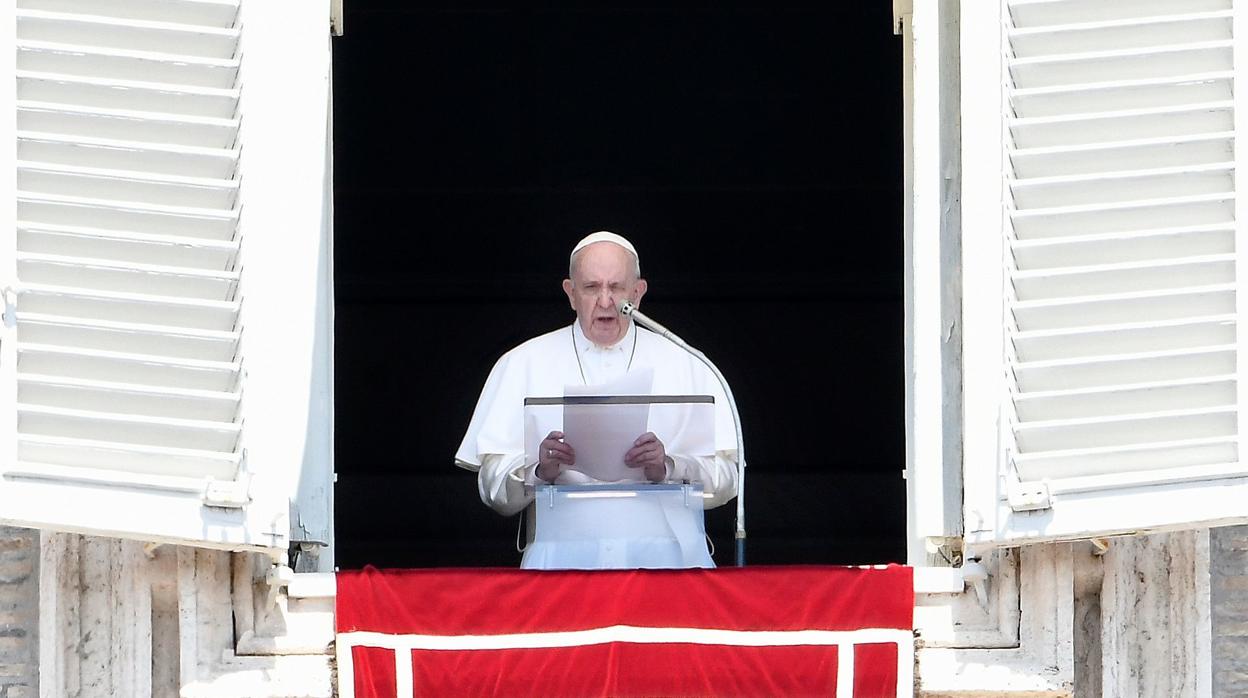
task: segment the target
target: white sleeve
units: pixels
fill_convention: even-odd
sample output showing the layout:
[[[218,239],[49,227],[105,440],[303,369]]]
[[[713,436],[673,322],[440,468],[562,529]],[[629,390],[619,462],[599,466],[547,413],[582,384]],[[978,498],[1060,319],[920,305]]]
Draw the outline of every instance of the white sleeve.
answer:
[[[532,499],[532,494],[525,489],[526,479],[531,480],[530,472],[535,468],[524,465],[524,454],[509,456],[497,454],[486,454],[482,459],[482,465],[478,473],[478,485],[480,497],[484,503],[502,515],[511,515],[523,510]]]
[[[706,456],[690,456],[678,454],[669,454],[673,464],[668,479],[675,482],[698,482],[703,485],[704,493],[711,496],[704,500],[704,507],[708,509],[717,507],[730,501],[737,493],[738,488],[736,463],[729,459],[724,451],[720,451],[714,457]]]

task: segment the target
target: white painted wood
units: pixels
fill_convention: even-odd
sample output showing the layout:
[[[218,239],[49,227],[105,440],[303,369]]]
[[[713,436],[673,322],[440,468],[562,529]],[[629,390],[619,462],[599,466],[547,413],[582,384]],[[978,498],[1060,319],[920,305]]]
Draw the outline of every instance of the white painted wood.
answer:
[[[160,386],[145,386],[133,384],[32,374],[19,374],[19,401],[30,404],[40,404],[53,407],[76,408],[100,411],[111,409],[130,414],[157,416],[206,421],[229,421],[236,413],[241,396],[240,392],[190,390]]]
[[[1226,40],[1164,46],[1158,46],[1017,59],[1009,61],[1009,69],[1012,76],[1032,87],[1043,87],[1162,77],[1178,77],[1227,70],[1231,67],[1233,42]]]
[[[62,165],[51,165],[19,161],[18,184],[23,191],[33,194],[46,194],[71,196],[84,190],[89,191],[93,198],[147,204],[206,209],[230,209],[237,195],[238,181],[186,177],[164,174],[147,175],[125,171]]]
[[[1211,73],[1163,78],[1152,78],[1042,87],[1017,88],[1012,91],[1010,104],[1015,118],[1029,118],[1081,115],[1137,109],[1177,107],[1182,105],[1227,102],[1233,95],[1233,71],[1216,71]]]
[[[1073,298],[1204,286],[1231,283],[1235,277],[1235,254],[1224,255],[1190,256],[1174,259],[1135,261],[1111,264],[1088,264],[1085,260],[1074,257],[1064,260],[1058,266],[1030,271],[1016,270],[1010,277],[1019,302],[1064,298]]]
[[[42,193],[18,192],[18,219],[33,225],[91,227],[120,232],[130,232],[152,235],[169,235],[205,238],[211,240],[234,240],[238,217],[237,211],[164,205]]]
[[[1011,245],[1017,268],[1023,270],[1060,266],[1076,255],[1087,264],[1120,263],[1160,259],[1185,255],[1212,255],[1234,253],[1233,225],[1216,224],[1183,228],[1094,235],[1080,235],[1013,241]]]
[[[1004,395],[1004,238],[1001,233],[1004,222],[1002,145],[1005,126],[1001,117],[1004,105],[1001,42],[1002,21],[1000,4],[961,4],[960,37],[962,208],[963,427],[965,536],[970,540],[996,529],[997,503],[999,492],[997,469],[1003,444],[997,439],[1002,422],[1002,399]]]
[[[245,213],[239,228],[246,240],[246,266],[241,284],[243,340],[247,384],[242,408],[247,429],[243,436],[249,463],[255,463],[255,497],[270,499],[271,511],[290,512],[291,485],[300,485],[293,518],[296,538],[325,541],[332,539],[330,484],[333,470],[332,347],[333,310],[332,271],[331,131],[329,118],[330,46],[327,34],[328,0],[278,0],[243,5],[241,15],[246,31],[243,48],[250,66],[243,87],[242,138],[247,147],[239,167],[245,185],[239,195]],[[332,570],[332,555],[320,555],[319,572]]]
[[[1130,107],[1093,112],[1080,112],[1058,115],[1009,118],[1007,122],[1014,146],[1020,148],[1059,147],[1111,142],[1115,140],[1139,140],[1166,136],[1183,137],[1199,134],[1218,133],[1234,129],[1233,102],[1225,100],[1192,104],[1183,102],[1152,107]]]
[[[1234,98],[1235,108],[1234,122],[1237,133],[1248,134],[1248,101],[1243,90],[1247,53],[1244,48],[1244,38],[1248,36],[1248,6],[1241,0],[1236,0],[1233,4],[1236,12],[1233,22],[1233,31],[1238,40],[1237,59],[1237,83],[1241,89],[1237,90]],[[1234,208],[1234,219],[1237,223],[1235,233],[1235,247],[1241,253],[1237,261],[1237,327],[1248,327],[1248,283],[1248,255],[1243,254],[1248,248],[1248,235],[1244,224],[1248,219],[1248,203],[1237,197]],[[1248,404],[1248,369],[1241,358],[1238,367],[1238,400],[1241,405]],[[1241,144],[1237,148],[1235,163],[1237,170],[1241,175],[1248,170],[1248,148]],[[1241,435],[1248,434],[1248,416],[1239,414],[1239,431]]]
[[[18,0],[16,4],[19,8],[52,12],[88,12],[94,15],[113,18],[171,22],[222,27],[234,26],[240,0]]]
[[[1018,27],[1028,28],[1038,26],[1067,24],[1083,22],[1099,22],[1128,20],[1134,18],[1159,17],[1200,12],[1214,12],[1231,8],[1231,0],[1183,0],[1179,3],[1172,0],[1135,0],[1131,2],[1088,2],[1084,0],[1006,0],[1010,15]]]
[[[1012,179],[1011,184],[1014,206],[1021,211],[1046,207],[1055,208],[1094,204],[1106,204],[1143,199],[1226,193],[1234,192],[1233,163],[1218,162],[1212,164],[1188,165],[1166,168],[1152,168],[1141,170]]]
[[[18,99],[31,102],[70,104],[91,108],[113,109],[226,119],[232,118],[238,109],[238,90],[206,87],[174,85],[167,83],[88,77],[18,70]]]
[[[239,150],[197,147],[103,138],[72,134],[52,134],[33,131],[18,132],[18,157],[24,160],[47,163],[205,178],[230,181],[237,166]]]
[[[908,558],[912,564],[926,564],[929,545],[938,545],[960,533],[960,487],[958,405],[946,385],[957,380],[957,349],[961,335],[956,326],[956,290],[949,289],[948,277],[957,271],[946,269],[943,260],[956,257],[956,220],[949,216],[957,192],[946,175],[957,155],[956,134],[947,115],[951,110],[949,87],[956,78],[956,19],[940,3],[919,3],[914,14],[902,16],[904,56],[906,190],[912,192],[905,206],[906,362],[907,383],[906,406],[907,424]]]
[[[235,145],[239,123],[237,119],[173,114],[98,107],[84,107],[60,103],[22,100],[17,103],[17,128],[26,131],[60,134],[88,133],[95,137],[197,147],[231,148]]]
[[[228,89],[235,84],[240,63],[239,58],[195,58],[173,54],[112,48],[84,47],[80,45],[38,41],[18,41],[17,46],[17,66],[19,71],[88,77],[104,77],[145,82]]]
[[[19,35],[27,40],[78,44],[95,47],[128,49],[200,57],[232,56],[236,50],[241,32],[238,28],[225,28],[176,22],[110,17],[83,13],[81,9],[69,12],[17,9],[16,14]]]
[[[1036,28],[1013,28],[1008,33],[1011,47],[1018,58],[1058,54],[1120,50],[1169,44],[1182,44],[1231,38],[1231,11],[1226,10],[1212,12],[1168,15],[1159,17],[1130,18],[1096,22],[1082,22],[1071,24],[1043,25]]]
[[[967,546],[1097,535],[1110,531],[1166,529],[1230,521],[1248,514],[1222,495],[1248,480],[1248,466],[1238,465],[1241,427],[1237,296],[1242,284],[1235,175],[1242,110],[1230,85],[1239,71],[1233,58],[1241,19],[1232,4],[1141,0],[1102,7],[1068,0],[1013,0],[998,27],[997,41],[963,38],[963,123],[975,109],[1001,125],[1004,191],[986,179],[964,189],[964,211],[983,195],[981,225],[989,230],[988,192],[999,192],[1008,214],[998,227],[1006,279],[998,294],[1009,308],[999,324],[1004,342],[984,330],[967,354],[980,377],[966,375],[967,400],[984,401],[967,434]],[[991,47],[998,51],[1006,102],[994,107],[988,99],[967,105],[967,79],[986,85],[982,66],[966,64],[970,43],[985,64]],[[994,272],[991,258],[997,254],[967,218],[963,238],[966,281]],[[1010,491],[1034,489],[1048,493],[1043,510],[1013,511],[987,482],[998,482]],[[970,472],[988,461],[990,449],[999,449],[993,474],[972,488]],[[965,318],[967,330],[1000,317],[986,302]],[[1151,495],[1197,491],[1202,477],[1220,496],[1189,499]],[[964,178],[979,176],[970,169],[978,162],[963,150]],[[989,430],[991,399],[1005,417]],[[969,354],[1002,347],[995,362]],[[974,244],[984,248],[982,259],[969,252]],[[988,389],[998,375],[1007,385]]]
[[[16,267],[16,165],[17,159],[14,138],[0,137],[0,301],[4,306],[0,322],[0,463],[13,463],[16,459],[17,444],[16,413],[10,406],[16,405],[17,339],[15,311],[16,294],[12,293],[12,284],[17,280]],[[11,75],[16,71],[15,57],[16,27],[13,21],[0,22],[0,74]],[[5,81],[0,89],[0,134],[16,133],[16,103],[15,82]],[[57,684],[58,675],[41,684],[41,693],[45,696],[56,695],[47,688]],[[41,575],[41,600],[47,594],[52,601],[60,597],[53,589],[45,589]],[[40,645],[43,652],[46,644],[41,633]],[[61,648],[46,648],[60,655]],[[40,623],[43,628],[45,621],[42,613]]]
[[[1109,386],[1080,387],[1075,389],[1030,392],[1015,398],[1015,404],[1020,418],[1032,421],[1049,421],[1085,417],[1104,416],[1161,411],[1168,408],[1191,409],[1213,406],[1232,405],[1236,404],[1235,375],[1229,374],[1218,377],[1204,377],[1171,381],[1153,381],[1144,383]]]
[[[1111,489],[1116,486],[1153,482],[1157,484],[1208,477],[1223,477],[1237,473],[1238,447],[1239,441],[1236,435],[1166,441],[1151,441],[1114,446],[1069,449],[1037,454],[1017,454],[1013,462],[1021,478],[1031,481],[1061,480],[1049,486],[1050,491],[1078,491],[1092,489]]]
[[[19,243],[29,254],[68,255],[74,254],[101,260],[126,260],[134,264],[152,264],[175,265],[181,269],[227,270],[234,266],[239,249],[239,241],[221,241],[196,238],[66,226],[30,224],[19,227],[18,234]]]

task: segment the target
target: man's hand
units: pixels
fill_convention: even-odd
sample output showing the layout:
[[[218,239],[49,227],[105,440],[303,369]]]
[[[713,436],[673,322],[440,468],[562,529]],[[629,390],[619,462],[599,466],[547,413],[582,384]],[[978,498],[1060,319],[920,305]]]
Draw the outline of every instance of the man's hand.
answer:
[[[562,441],[564,434],[559,431],[553,431],[540,443],[538,466],[536,470],[537,477],[544,481],[553,483],[561,471],[563,465],[571,465],[575,463],[575,453],[571,446]]]
[[[624,461],[627,466],[634,468],[643,468],[645,477],[649,482],[662,482],[667,476],[666,454],[664,445],[655,434],[648,432],[636,440],[633,447],[625,454]]]

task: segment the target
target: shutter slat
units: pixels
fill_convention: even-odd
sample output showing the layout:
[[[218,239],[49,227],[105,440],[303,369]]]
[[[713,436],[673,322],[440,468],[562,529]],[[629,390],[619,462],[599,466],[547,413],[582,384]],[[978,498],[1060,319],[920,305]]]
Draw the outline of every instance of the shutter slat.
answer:
[[[1023,28],[1080,23],[1128,20],[1139,18],[1155,18],[1199,12],[1211,12],[1231,9],[1231,0],[1134,0],[1130,2],[1113,2],[1099,0],[1008,0],[1007,8],[1014,27]]]
[[[1186,258],[1169,258],[1159,261],[1064,267],[1015,272],[1012,276],[1014,289],[1020,302],[1047,299],[1079,297],[1194,287],[1211,284],[1230,284],[1235,280],[1235,254]]]
[[[74,44],[94,47],[126,49],[201,57],[228,58],[235,56],[239,41],[239,29],[167,22],[122,19],[93,15],[18,9],[16,15],[19,39]]]
[[[237,138],[239,123],[237,119],[188,116],[136,111],[19,100],[17,104],[17,129],[69,135],[87,134],[93,137],[212,148],[232,148]]]
[[[1153,381],[1146,383],[1126,385],[1083,387],[1066,390],[1037,391],[1016,395],[1014,399],[1017,416],[1021,420],[1030,422],[1059,420],[1110,415],[1124,415],[1153,412],[1169,409],[1191,409],[1211,407],[1234,406],[1236,398],[1235,379],[1234,374],[1225,376],[1174,381]]]
[[[1236,338],[1235,315],[1225,314],[1166,321],[1153,321],[1142,323],[1123,323],[1067,329],[1015,332],[1011,337],[1017,358],[1024,362],[1039,362],[1113,355],[1121,352],[1124,346],[1142,352],[1151,352],[1234,344]]]
[[[1148,199],[1230,193],[1234,191],[1234,162],[1194,166],[1094,174],[1016,179],[1010,182],[1015,205],[1018,210],[1037,208],[1058,208],[1091,204],[1100,205]]]
[[[139,204],[198,209],[232,209],[237,197],[238,180],[218,180],[174,176],[165,174],[151,175],[136,172],[34,163],[18,161],[17,179],[19,191],[31,194],[48,194],[60,196],[73,196],[80,191],[90,191],[95,200],[108,200],[130,205]]]
[[[228,302],[153,296],[142,294],[97,291],[87,292],[72,288],[30,285],[25,287],[19,297],[21,311],[111,321],[219,331],[232,331],[236,329],[239,306],[237,301]]]
[[[1134,479],[1157,483],[1155,478],[1147,477],[1147,471],[1186,469],[1207,464],[1234,464],[1238,459],[1238,441],[1236,437],[1214,437],[1142,444],[1053,451],[1036,454],[1017,454],[1013,461],[1021,477],[1030,481],[1051,481],[1055,479],[1070,479],[1070,484],[1065,488],[1080,487],[1102,488],[1108,485],[1121,484],[1123,473],[1144,472],[1146,477]],[[1111,475],[1115,477],[1099,487],[1095,484],[1086,482],[1089,477]],[[1205,471],[1196,471],[1187,476],[1195,479],[1207,476]],[[1228,473],[1238,471],[1238,466],[1218,471]],[[1162,482],[1174,481],[1169,477]]]
[[[1096,113],[1007,119],[1007,124],[1016,148],[1055,147],[1110,143],[1162,137],[1181,137],[1230,131],[1234,128],[1233,103],[1225,101],[1187,104],[1150,108],[1133,108]]]
[[[238,212],[231,210],[123,202],[80,197],[18,192],[18,220],[23,223],[48,225],[103,228],[107,230],[196,237],[225,241],[234,239],[237,226]]]
[[[1015,436],[1020,450],[1037,452],[1111,446],[1121,446],[1180,440],[1186,438],[1232,437],[1237,433],[1236,408],[1230,407],[1195,410],[1178,410],[1141,415],[1113,416],[1023,423],[1015,426]]]
[[[1205,378],[1235,373],[1236,367],[1235,345],[1226,345],[1081,358],[1018,363],[1012,367],[1018,390],[1023,393],[1137,384],[1143,376],[1159,381]]]
[[[86,14],[111,18],[174,23],[186,25],[193,24],[226,28],[234,25],[239,9],[239,0],[18,0],[17,6],[22,9],[49,12]]]
[[[222,241],[164,235],[146,235],[139,233],[66,226],[36,226],[23,222],[18,228],[19,245],[23,251],[38,254],[76,256],[106,260],[128,261],[138,264],[155,264],[207,270],[225,270],[232,268],[239,250],[239,241]]]
[[[1126,110],[1158,109],[1193,104],[1225,102],[1233,98],[1233,71],[1220,71],[1212,73],[1183,76],[1179,78],[1143,79],[1011,90],[1010,103],[1015,118],[1072,117],[1081,114],[1093,114]]]
[[[1019,270],[1026,270],[1075,264],[1092,265],[1152,260],[1192,255],[1233,254],[1235,250],[1234,227],[1231,223],[1100,235],[1079,235],[1011,241],[1010,247]]]
[[[1042,27],[1015,29],[1008,32],[1010,45],[1016,57],[1025,58],[1063,54],[1114,51],[1156,47],[1168,45],[1230,40],[1232,35],[1231,24],[1233,14],[1229,9],[1221,11],[1159,17],[1125,18],[1094,22],[1050,25]]]
[[[1026,83],[1028,87],[1051,87],[1110,81],[1184,77],[1210,72],[1232,70],[1232,41],[1210,41],[1201,43],[1155,48],[1122,50],[1038,58],[1017,59],[1009,62],[1010,74],[1016,82]]]
[[[215,362],[233,362],[238,354],[239,332],[223,332],[140,324],[132,322],[110,322],[94,318],[86,320],[76,318],[19,311],[17,315],[19,341],[24,343],[69,346],[90,350],[99,350],[134,355],[201,360]]]
[[[232,422],[237,415],[240,393],[233,392],[175,389],[162,386],[139,386],[111,381],[77,379],[18,373],[18,400],[24,404],[139,415],[206,421]]]
[[[192,476],[179,477],[175,474],[151,473],[135,469],[108,469],[96,467],[67,467],[34,462],[18,461],[15,466],[5,471],[5,477],[19,481],[28,481],[58,483],[93,484],[106,488],[126,487],[141,491],[149,491],[164,494],[202,494],[205,489],[205,478]],[[157,448],[150,446],[135,454],[157,452]],[[26,441],[18,441],[19,450]],[[117,452],[122,453],[121,448],[117,448]]]
[[[1036,209],[1009,212],[1013,232],[1021,239],[1062,236],[1136,232],[1166,227],[1202,226],[1226,223],[1234,220],[1235,194],[1213,194],[1173,198]]]
[[[26,102],[75,105],[82,107],[154,113],[190,117],[230,119],[238,112],[238,90],[162,84],[157,83],[17,71],[17,99]]]
[[[182,147],[120,140],[28,132],[18,132],[17,159],[52,164],[214,179],[231,179],[237,168],[239,151],[234,149]]]
[[[180,389],[231,392],[237,390],[240,367],[237,363],[184,359],[50,345],[23,344],[19,349],[18,369],[20,373],[47,375]]]
[[[10,477],[44,477],[65,480],[88,478],[115,486],[120,473],[136,474],[141,478],[120,478],[125,482],[147,487],[203,489],[205,478],[228,481],[234,478],[239,466],[239,458],[236,454],[213,451],[163,447],[27,434],[18,440],[18,454],[22,461],[17,468],[6,473]]]
[[[18,253],[18,273],[29,283],[59,286],[85,291],[101,290],[110,292],[137,293],[153,296],[229,301],[234,297],[238,281],[238,273],[195,270],[164,266],[110,263],[105,260],[25,253]]]
[[[1152,169],[1165,169],[1182,166],[1203,165],[1226,162],[1234,163],[1233,131],[1189,136],[1146,139],[1130,142],[1102,143],[1027,149],[1012,149],[1008,154],[1016,176],[1021,180],[1095,174],[1099,176],[1111,176],[1115,172]]]
[[[87,439],[108,442],[232,452],[237,444],[240,428],[237,424],[167,418],[143,417],[106,412],[35,406],[18,403],[18,428],[22,433],[46,436]]]
[[[78,45],[31,41],[18,41],[17,46],[17,70],[34,73],[49,73],[67,76],[109,78],[114,80],[162,83],[186,87],[231,88],[236,82],[240,62],[237,58],[222,59],[181,56],[173,54],[86,47]]]
[[[1129,322],[1164,321],[1190,317],[1229,314],[1235,311],[1235,285],[1215,285],[1205,287],[1067,298],[1037,301],[1018,301],[1013,304],[1013,316],[1020,330],[1024,331],[1081,327]]]

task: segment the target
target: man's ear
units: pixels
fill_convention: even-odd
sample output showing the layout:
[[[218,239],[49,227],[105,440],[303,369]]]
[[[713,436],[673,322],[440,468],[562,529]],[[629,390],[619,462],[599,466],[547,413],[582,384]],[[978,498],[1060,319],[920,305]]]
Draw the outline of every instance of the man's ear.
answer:
[[[575,312],[577,309],[573,287],[573,283],[569,278],[562,281],[562,287],[568,298],[571,307]]]
[[[639,279],[635,285],[633,303],[639,305],[641,300],[647,289],[648,285],[645,279]]]

